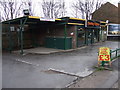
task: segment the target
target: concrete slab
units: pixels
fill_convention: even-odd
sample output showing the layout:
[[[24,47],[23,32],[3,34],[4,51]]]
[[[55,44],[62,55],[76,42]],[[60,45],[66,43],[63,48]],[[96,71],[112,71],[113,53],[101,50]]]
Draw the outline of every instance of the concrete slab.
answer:
[[[38,48],[25,49],[23,50],[24,54],[48,54],[62,51],[64,50],[58,49],[49,48],[41,47],[36,47]],[[16,50],[18,51],[12,51],[15,53],[20,53],[20,50]]]
[[[111,87],[114,88],[119,88],[119,82],[118,81]]]
[[[87,67],[85,70],[86,71],[75,73],[73,73],[67,72],[63,70],[59,70],[51,68],[49,69],[48,70],[48,71],[52,71],[58,73],[64,74],[72,76],[81,77],[85,77],[93,73],[93,71],[89,71]]]
[[[119,75],[120,71],[119,73],[119,68],[118,61],[119,63],[119,58],[115,60],[112,64],[112,71],[106,70],[100,70],[96,72],[94,72],[94,73],[90,75],[85,78],[83,78],[72,84],[67,87],[69,88],[119,88],[118,85],[119,87],[118,83],[119,84],[118,82],[120,77]]]
[[[111,88],[111,87],[118,79],[118,71],[105,71],[107,70],[103,71],[96,72],[89,76],[85,78],[84,78],[76,83],[68,87],[71,88]]]
[[[63,50],[61,49],[48,48],[44,47],[40,47],[28,49],[25,49],[23,50],[24,54],[48,54],[60,52],[67,52],[76,50],[81,49],[87,47],[85,46],[82,47],[74,49]],[[20,53],[20,50],[16,50],[18,51],[13,51],[13,53]]]

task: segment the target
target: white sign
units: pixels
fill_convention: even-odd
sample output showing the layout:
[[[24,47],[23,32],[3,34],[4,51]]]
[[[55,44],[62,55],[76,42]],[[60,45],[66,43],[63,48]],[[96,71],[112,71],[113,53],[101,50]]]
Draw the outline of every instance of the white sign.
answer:
[[[49,18],[40,18],[40,21],[50,21],[55,22],[55,19]]]
[[[104,30],[104,34],[107,34],[106,30],[105,32]]]
[[[86,19],[85,21],[85,27],[87,27],[87,23],[88,23]]]
[[[72,36],[75,34],[72,32],[69,34]]]
[[[15,29],[13,25],[12,27],[10,27],[11,32],[12,31],[15,31]]]

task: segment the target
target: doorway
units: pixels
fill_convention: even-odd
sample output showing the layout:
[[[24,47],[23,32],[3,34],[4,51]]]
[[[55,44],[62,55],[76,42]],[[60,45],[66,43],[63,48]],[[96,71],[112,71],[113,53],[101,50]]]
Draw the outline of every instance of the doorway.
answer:
[[[77,47],[81,47],[81,46],[85,45],[85,29],[83,28],[79,28],[77,31]]]

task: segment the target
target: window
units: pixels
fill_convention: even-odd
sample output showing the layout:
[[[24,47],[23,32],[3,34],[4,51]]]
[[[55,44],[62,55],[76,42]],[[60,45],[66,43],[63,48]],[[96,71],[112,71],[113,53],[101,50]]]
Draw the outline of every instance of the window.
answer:
[[[120,29],[119,25],[117,24],[112,24],[114,25],[109,25],[109,31],[119,31]]]
[[[14,26],[11,26],[10,29],[10,31],[15,31],[15,30]]]

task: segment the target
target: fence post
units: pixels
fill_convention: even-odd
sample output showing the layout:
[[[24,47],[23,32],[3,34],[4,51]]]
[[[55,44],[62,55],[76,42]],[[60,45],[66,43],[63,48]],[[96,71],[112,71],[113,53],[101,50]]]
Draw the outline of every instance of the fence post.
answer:
[[[112,53],[111,55],[112,51],[111,49],[110,52],[110,59],[112,62]]]
[[[116,58],[117,56],[117,48],[116,50]]]

